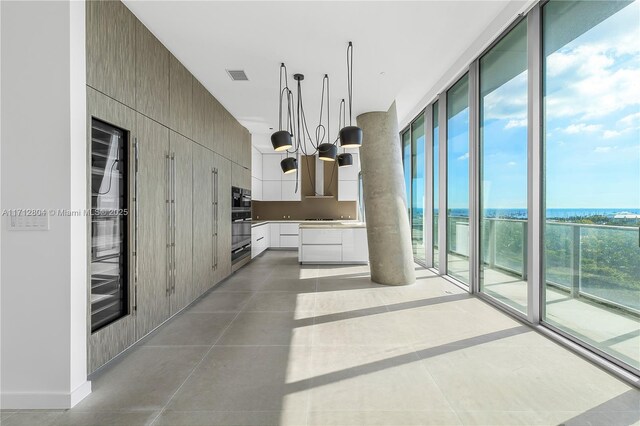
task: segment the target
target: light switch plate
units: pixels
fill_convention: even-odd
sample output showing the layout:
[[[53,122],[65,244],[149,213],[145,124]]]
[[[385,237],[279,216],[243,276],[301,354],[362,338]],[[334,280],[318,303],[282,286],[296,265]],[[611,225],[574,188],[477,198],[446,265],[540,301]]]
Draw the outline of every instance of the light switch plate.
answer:
[[[17,215],[9,217],[9,230],[18,231],[49,231],[49,214],[43,215]]]

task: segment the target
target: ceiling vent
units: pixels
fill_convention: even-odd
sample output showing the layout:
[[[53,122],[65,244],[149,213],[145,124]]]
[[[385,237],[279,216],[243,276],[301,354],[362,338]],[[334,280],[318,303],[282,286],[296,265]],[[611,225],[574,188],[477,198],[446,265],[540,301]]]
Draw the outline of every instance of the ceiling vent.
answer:
[[[227,72],[233,81],[248,81],[248,78],[244,70],[232,70],[226,69]]]

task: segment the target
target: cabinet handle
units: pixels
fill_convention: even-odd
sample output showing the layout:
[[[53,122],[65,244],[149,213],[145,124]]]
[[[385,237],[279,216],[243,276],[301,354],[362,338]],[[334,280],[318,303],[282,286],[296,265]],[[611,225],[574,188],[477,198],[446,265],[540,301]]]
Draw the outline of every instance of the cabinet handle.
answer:
[[[175,294],[176,279],[177,271],[176,248],[176,169],[175,152],[171,154],[172,166],[172,203],[171,201],[172,209],[172,262],[173,268],[172,285],[171,289],[173,294]]]
[[[137,138],[134,138],[134,206],[134,233],[133,240],[134,248],[133,252],[134,258],[134,283],[137,283],[138,279],[138,211],[139,198],[138,189],[138,164],[139,160],[138,151],[138,142]]]
[[[217,268],[218,249],[217,245],[218,241],[218,173],[218,169],[213,167],[212,172],[212,258],[212,269],[216,270]]]
[[[219,172],[217,168],[215,170],[215,229],[216,241],[215,264],[215,268],[217,271],[219,254],[218,251],[219,226]]]
[[[166,295],[170,295],[171,281],[172,277],[171,254],[171,196],[170,192],[171,188],[171,180],[170,163],[171,161],[170,156],[167,152],[165,155],[165,160],[166,192],[166,204],[167,226],[166,232],[167,262],[167,272]]]

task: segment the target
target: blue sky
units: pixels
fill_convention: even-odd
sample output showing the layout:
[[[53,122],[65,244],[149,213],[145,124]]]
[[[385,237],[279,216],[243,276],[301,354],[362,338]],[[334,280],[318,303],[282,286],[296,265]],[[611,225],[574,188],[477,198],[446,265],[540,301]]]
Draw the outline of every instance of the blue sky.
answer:
[[[640,208],[640,41],[640,2],[636,1],[546,57],[545,105],[547,118],[545,132],[546,174],[546,208]],[[488,208],[526,208],[527,193],[527,74],[525,70],[483,97],[483,207]],[[449,208],[468,208],[468,108],[448,119],[449,131],[448,149]],[[422,184],[414,187],[414,198],[423,199]]]

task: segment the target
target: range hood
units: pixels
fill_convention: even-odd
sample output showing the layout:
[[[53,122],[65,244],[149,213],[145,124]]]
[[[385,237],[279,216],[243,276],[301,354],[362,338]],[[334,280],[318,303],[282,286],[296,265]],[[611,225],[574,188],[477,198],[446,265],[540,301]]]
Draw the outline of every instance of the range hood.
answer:
[[[308,199],[329,199],[337,197],[337,191],[338,187],[337,182],[338,179],[336,167],[336,162],[330,162],[319,160],[317,156],[303,156],[302,161],[301,174],[301,179],[302,195]]]

